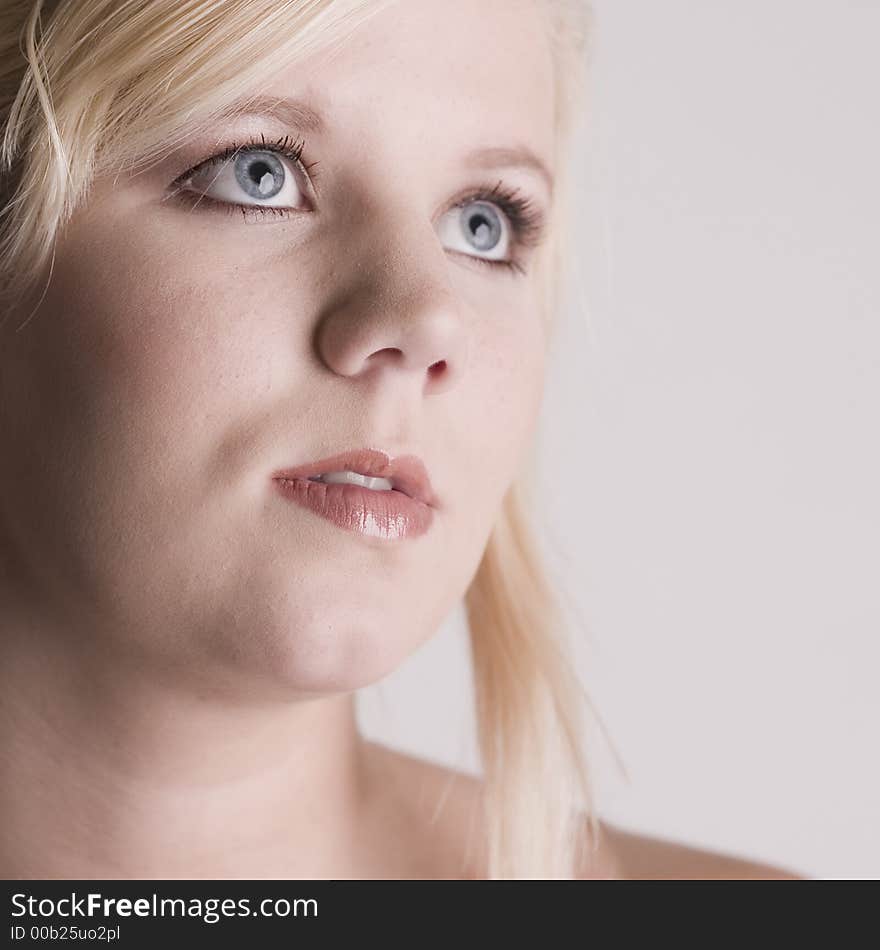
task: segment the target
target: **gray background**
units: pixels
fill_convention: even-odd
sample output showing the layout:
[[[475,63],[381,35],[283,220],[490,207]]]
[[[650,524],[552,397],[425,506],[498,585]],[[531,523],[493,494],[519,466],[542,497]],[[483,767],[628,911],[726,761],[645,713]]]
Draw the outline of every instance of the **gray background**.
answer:
[[[880,3],[873,0],[595,0],[597,52],[587,80],[591,93],[576,155],[582,181],[576,196],[579,281],[572,285],[552,361],[539,442],[545,490],[545,546],[554,577],[570,602],[579,672],[608,732],[593,727],[589,742],[602,816],[628,828],[781,864],[818,878],[880,875],[880,691],[880,449],[880,280],[878,276]],[[437,636],[388,679],[360,693],[359,714],[365,734],[413,753],[476,772],[468,659],[462,613],[456,610]]]

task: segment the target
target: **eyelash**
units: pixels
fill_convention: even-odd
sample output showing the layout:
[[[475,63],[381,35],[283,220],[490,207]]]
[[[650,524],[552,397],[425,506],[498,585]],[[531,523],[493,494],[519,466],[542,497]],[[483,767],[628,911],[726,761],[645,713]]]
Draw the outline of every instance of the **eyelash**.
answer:
[[[259,139],[254,138],[239,144],[234,142],[219,152],[200,162],[176,178],[171,184],[169,198],[179,197],[194,206],[200,202],[208,202],[211,206],[230,214],[240,211],[246,220],[254,214],[288,218],[296,212],[290,209],[267,206],[237,204],[213,199],[205,195],[187,191],[182,187],[196,172],[209,165],[220,164],[241,153],[251,151],[267,151],[282,155],[309,174],[311,180],[317,179],[317,173],[310,172],[319,162],[307,164],[301,161],[306,145],[304,140],[293,140],[288,136],[267,142],[261,134]],[[518,189],[508,187],[500,180],[493,186],[476,187],[452,207],[459,208],[477,201],[485,201],[496,205],[508,219],[513,233],[513,253],[509,260],[500,260],[468,255],[471,259],[491,267],[503,267],[524,275],[526,271],[522,259],[523,250],[539,244],[544,227],[544,214],[534,206],[531,199],[519,195]]]

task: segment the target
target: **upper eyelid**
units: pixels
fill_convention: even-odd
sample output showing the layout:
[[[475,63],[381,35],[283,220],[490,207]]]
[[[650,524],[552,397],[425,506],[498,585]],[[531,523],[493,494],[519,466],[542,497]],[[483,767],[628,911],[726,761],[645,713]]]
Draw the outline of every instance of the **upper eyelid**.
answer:
[[[281,158],[291,162],[292,160],[279,149],[271,147],[272,143],[249,142],[236,146],[218,147],[219,151],[202,159],[191,165],[173,179],[169,188],[183,182],[203,168],[215,162],[219,165],[226,165],[238,154],[251,151],[269,151]],[[317,161],[310,163],[301,163],[304,171],[319,164]]]
[[[455,209],[476,201],[487,201],[495,206],[505,218],[512,232],[512,240],[523,246],[532,246],[542,241],[548,216],[541,203],[528,194],[522,196],[520,188],[503,185],[503,179],[499,179],[494,187],[483,185],[474,185],[459,190],[452,199],[446,199],[432,216],[432,220],[438,220]],[[200,160],[178,176],[172,184],[176,192],[190,177],[215,162],[221,169],[242,152],[269,151],[301,172],[307,183],[305,196],[309,204],[313,204],[313,199],[323,200],[321,190],[316,184],[319,176],[311,171],[320,164],[320,161],[305,162],[307,143],[300,138],[294,140],[298,156],[295,160],[284,152],[291,151],[289,136],[269,141],[261,134],[260,141],[250,140],[238,144],[234,142],[224,147],[217,143],[218,151]],[[525,207],[520,210],[509,210],[509,206],[519,202]],[[261,205],[243,203],[239,207],[255,209]],[[289,148],[279,147],[285,142]],[[304,209],[290,209],[295,213]]]
[[[302,99],[268,94],[259,94],[240,99],[234,103],[218,118],[222,121],[253,120],[274,122],[287,131],[296,130],[320,136],[326,132],[327,125],[321,111]],[[475,170],[495,171],[503,167],[514,167],[526,170],[540,178],[552,196],[555,184],[552,166],[546,162],[542,156],[523,143],[500,144],[475,148],[464,158],[464,164]]]
[[[304,142],[303,156],[294,164],[301,168],[317,198],[323,197],[319,183],[320,173],[311,171],[322,164],[319,160],[307,162],[303,160],[308,150],[308,143]],[[223,154],[229,150],[217,142],[217,152],[202,159],[175,178],[173,185],[177,184],[196,171],[212,161],[220,162],[233,156]],[[287,157],[280,149],[265,147],[278,140],[267,139],[260,132],[262,142],[251,141],[242,143],[238,151],[246,151],[267,149],[283,158]],[[470,194],[479,191],[479,188],[472,187],[461,189],[448,207],[455,207],[462,201],[468,200]],[[530,189],[531,193],[527,195],[531,204],[537,208],[541,216],[546,218],[549,212],[543,201],[537,198],[537,194]],[[485,149],[480,152],[472,152],[472,156],[489,155],[493,150]],[[506,154],[507,150],[495,148],[494,152]],[[294,140],[298,142],[303,141],[301,136],[295,136]],[[284,134],[281,139],[289,138],[289,134]],[[518,193],[522,190],[518,188],[513,189]],[[516,167],[514,163],[507,166]],[[241,138],[247,138],[246,134]]]
[[[311,173],[311,169],[318,165],[318,161],[307,163],[300,159],[294,160],[281,149],[274,147],[278,142],[245,142],[239,145],[234,145],[223,147],[216,153],[200,160],[175,177],[168,187],[170,195],[183,189],[183,185],[192,177],[204,168],[216,163],[220,171],[229,164],[238,154],[251,151],[269,151],[288,164],[302,169],[303,175],[309,181],[308,190],[314,191],[316,195],[320,196],[318,190],[314,184],[318,176]],[[216,175],[212,180],[212,184],[217,179]]]

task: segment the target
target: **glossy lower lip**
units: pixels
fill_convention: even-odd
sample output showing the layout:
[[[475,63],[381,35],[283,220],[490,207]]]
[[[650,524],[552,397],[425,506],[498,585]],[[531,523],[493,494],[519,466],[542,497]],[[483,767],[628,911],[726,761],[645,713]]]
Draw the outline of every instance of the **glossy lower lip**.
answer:
[[[298,504],[344,529],[371,537],[389,540],[419,537],[428,531],[433,521],[433,508],[398,491],[379,491],[348,483],[324,483],[301,478],[274,478],[275,483],[283,497]]]

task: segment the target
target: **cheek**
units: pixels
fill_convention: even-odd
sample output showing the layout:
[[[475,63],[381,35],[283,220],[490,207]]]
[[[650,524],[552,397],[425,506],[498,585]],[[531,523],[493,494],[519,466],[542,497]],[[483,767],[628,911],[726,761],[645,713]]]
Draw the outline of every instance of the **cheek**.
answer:
[[[75,284],[63,272],[56,292],[65,296],[71,319],[76,321],[78,370],[90,377],[90,391],[111,399],[121,394],[138,403],[140,415],[156,411],[168,418],[180,417],[180,400],[186,401],[190,412],[219,400],[243,378],[251,382],[265,379],[265,374],[254,373],[253,360],[266,351],[255,348],[260,305],[259,294],[243,286],[240,275],[209,255],[164,248],[159,242],[147,242],[142,250],[132,246],[119,253],[108,247],[107,255],[77,254]]]
[[[114,228],[112,220],[100,228],[88,223],[67,233],[60,243],[51,282],[38,310],[20,333],[6,333],[0,369],[0,424],[10,450],[0,467],[4,528],[33,563],[44,563],[47,576],[67,573],[80,588],[89,589],[140,558],[138,571],[150,570],[149,552],[163,549],[173,529],[199,502],[197,489],[216,460],[218,435],[249,411],[257,412],[274,375],[271,363],[284,348],[266,341],[272,330],[258,324],[270,314],[268,287],[243,281],[236,263],[210,251],[194,251],[151,232],[151,226]],[[16,328],[22,321],[16,313],[7,325]]]
[[[544,382],[546,340],[538,316],[520,311],[515,320],[488,321],[474,340],[473,354],[460,397],[457,414],[460,445],[456,467],[456,496],[464,501],[459,525],[466,538],[464,545],[471,551],[474,570],[494,524],[506,492],[519,473],[529,453],[541,405]]]
[[[515,477],[524,451],[533,433],[541,404],[544,382],[546,340],[539,319],[534,314],[520,313],[516,319],[490,326],[481,337],[477,349],[476,364],[470,367],[474,387],[479,388],[479,394],[471,397],[472,411],[468,417],[474,451],[482,456],[484,469],[495,473],[496,481],[506,483]]]
[[[116,469],[135,464],[142,474],[182,465],[188,469],[206,457],[217,434],[267,395],[280,374],[289,381],[290,367],[279,362],[291,358],[294,318],[279,311],[278,296],[264,277],[261,281],[243,264],[240,244],[207,240],[201,244],[175,239],[173,228],[154,233],[156,226],[149,220],[137,228],[83,228],[89,239],[71,238],[59,260],[33,333],[31,373],[48,404],[54,404],[73,431],[97,437],[113,437]],[[290,337],[275,340],[286,328]]]

